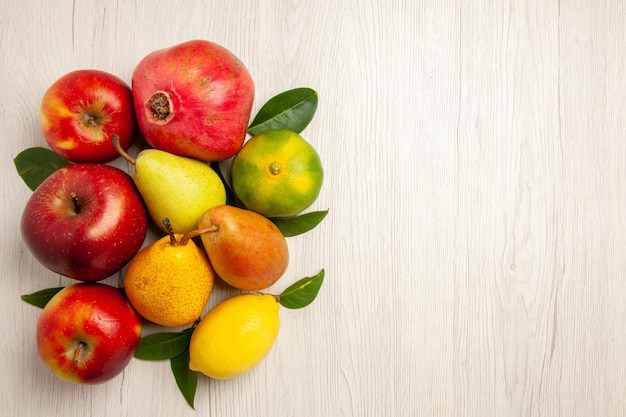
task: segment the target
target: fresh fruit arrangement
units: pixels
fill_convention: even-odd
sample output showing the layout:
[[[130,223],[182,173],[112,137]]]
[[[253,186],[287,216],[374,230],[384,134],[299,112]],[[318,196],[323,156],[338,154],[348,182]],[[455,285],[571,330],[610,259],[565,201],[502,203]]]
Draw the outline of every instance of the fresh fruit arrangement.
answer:
[[[133,358],[144,360],[169,360],[175,381],[187,403],[193,408],[198,374],[219,379],[236,377],[252,370],[271,351],[280,330],[279,308],[297,309],[308,305],[315,300],[324,279],[324,268],[314,276],[298,279],[277,295],[264,292],[283,277],[290,263],[288,238],[310,231],[324,219],[329,210],[304,213],[318,198],[323,182],[323,166],[315,148],[300,135],[317,110],[317,93],[309,88],[296,88],[276,95],[263,105],[250,123],[256,86],[244,64],[226,48],[206,40],[194,40],[150,53],[135,66],[130,87],[115,75],[97,70],[77,70],[60,77],[43,95],[40,112],[42,133],[49,147],[28,148],[14,158],[15,168],[32,192],[23,211],[20,228],[25,246],[45,268],[78,282],[65,287],[46,288],[21,297],[23,301],[42,308],[36,327],[37,348],[41,361],[63,380],[88,384],[104,383],[122,372]],[[241,292],[206,310],[218,279]],[[134,157],[127,153],[139,134],[148,145]],[[132,175],[109,164],[120,157],[131,163]],[[119,287],[98,282],[117,274],[124,278]],[[144,335],[145,322],[168,329]],[[221,161],[231,161],[228,183]],[[153,224],[157,237],[147,234]]]

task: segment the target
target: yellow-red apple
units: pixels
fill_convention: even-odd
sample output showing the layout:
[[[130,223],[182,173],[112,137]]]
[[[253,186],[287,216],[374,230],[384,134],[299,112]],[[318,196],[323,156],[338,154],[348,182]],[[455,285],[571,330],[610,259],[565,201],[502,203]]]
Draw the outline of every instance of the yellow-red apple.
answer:
[[[137,124],[134,110],[132,92],[129,86],[117,76],[103,71],[91,69],[83,69],[70,72],[57,80],[49,87],[42,98],[40,118],[44,136],[51,149],[64,158],[73,162],[106,162],[117,158],[119,154],[112,144],[111,135],[118,134],[123,149],[128,149],[133,141],[137,132]]]
[[[100,283],[80,283],[66,287],[52,297],[43,309],[37,323],[36,337],[38,353],[41,360],[51,371],[64,380],[77,383],[94,384],[109,380],[121,373],[131,360],[141,337],[142,321],[119,288]]]

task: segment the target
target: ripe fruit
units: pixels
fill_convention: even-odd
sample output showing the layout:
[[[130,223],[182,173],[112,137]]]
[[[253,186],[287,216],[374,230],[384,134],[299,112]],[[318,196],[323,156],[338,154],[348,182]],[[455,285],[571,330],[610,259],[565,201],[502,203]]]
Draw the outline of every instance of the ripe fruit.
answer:
[[[125,149],[129,148],[135,137],[137,130],[131,88],[123,81],[114,75],[98,70],[77,70],[64,75],[53,83],[44,94],[41,106],[41,125],[46,141],[55,152],[66,159],[75,162],[107,162],[119,156],[111,143],[111,135],[115,133],[120,137],[121,146]]]
[[[163,218],[169,218],[174,233],[185,233],[195,229],[201,215],[208,209],[217,205],[226,204],[226,193],[224,185],[217,173],[205,162],[154,149],[146,149],[140,152],[136,159],[132,158],[121,149],[118,149],[124,158],[133,164],[133,179],[147,207],[149,213],[154,222],[163,230],[167,232],[162,223]]]
[[[120,169],[107,165],[82,163],[63,167],[54,172],[36,188],[25,206],[21,220],[21,232],[25,243],[35,258],[50,270],[71,278],[83,281],[97,281],[107,278],[122,268],[142,246],[147,232],[147,216],[141,199],[130,176]]]
[[[140,129],[147,142],[155,148],[172,153],[206,161],[224,160],[235,154],[243,144],[254,98],[254,87],[253,80],[242,62],[227,49],[209,41],[193,40],[153,52],[140,61],[133,72],[132,83],[135,109]]]
[[[269,130],[261,133],[248,140],[234,158],[231,169],[233,191],[248,209],[269,217],[280,217],[296,215],[312,204],[318,196],[323,182],[323,168],[318,154],[315,149],[298,134],[288,130]]]
[[[183,235],[173,233],[154,242],[140,250],[130,262],[124,276],[124,288],[129,301],[141,316],[155,323],[165,326],[175,327],[188,325],[199,319],[212,291],[214,280],[214,274],[205,253],[191,240],[183,239]]]
[[[265,294],[241,294],[225,300],[210,311],[200,322],[193,332],[190,343],[190,359],[189,368],[216,379],[224,379],[236,377],[249,371],[257,365],[269,352],[274,344],[278,334],[280,322],[279,315],[279,304],[273,295]]]
[[[212,207],[204,213],[198,222],[198,230],[202,231],[201,240],[216,274],[233,287],[244,290],[253,291],[264,289],[275,283],[283,274],[287,268],[289,261],[289,254],[286,239],[277,227],[269,220],[263,216],[251,211],[227,205]]]
[[[135,312],[119,289],[106,284],[94,283],[80,283],[66,287],[52,297],[43,309],[37,323],[37,348],[41,360],[51,371],[64,380],[79,383],[94,384],[106,381],[116,376],[125,368],[132,358],[140,339],[142,330],[141,319]]]

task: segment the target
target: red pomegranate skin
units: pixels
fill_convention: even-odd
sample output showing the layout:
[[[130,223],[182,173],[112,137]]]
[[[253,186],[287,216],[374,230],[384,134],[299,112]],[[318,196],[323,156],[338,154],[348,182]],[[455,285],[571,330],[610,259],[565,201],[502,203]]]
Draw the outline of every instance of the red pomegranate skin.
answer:
[[[255,91],[253,80],[244,64],[231,52],[218,44],[204,40],[193,40],[152,52],[138,63],[132,75],[132,85],[134,104],[140,130],[148,144],[160,150],[205,161],[218,161],[227,159],[234,155],[243,145],[254,99]]]

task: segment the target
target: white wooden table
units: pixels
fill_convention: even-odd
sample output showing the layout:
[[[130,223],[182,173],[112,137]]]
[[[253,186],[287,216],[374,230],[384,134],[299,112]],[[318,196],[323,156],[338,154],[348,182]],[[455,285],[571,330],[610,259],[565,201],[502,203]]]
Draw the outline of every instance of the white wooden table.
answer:
[[[233,1],[62,1],[26,0],[0,2],[0,137],[2,205],[0,317],[3,331],[0,366],[0,416],[353,416],[626,416],[626,2],[621,0],[333,1],[286,2],[281,0]],[[275,289],[326,268],[326,281],[316,302],[302,311],[283,311],[281,332],[273,351],[254,372],[229,382],[200,378],[193,412],[179,394],[167,362],[153,363],[133,360],[123,374],[102,386],[79,386],[59,381],[38,360],[34,342],[38,309],[22,302],[19,295],[71,282],[40,267],[21,242],[18,222],[30,192],[15,172],[12,159],[27,146],[46,146],[38,123],[40,98],[53,80],[76,68],[94,68],[112,72],[128,82],[136,62],[153,50],[200,37],[225,45],[245,62],[258,86],[254,112],[272,95],[302,85],[319,91],[318,113],[303,134],[318,150],[326,168],[326,183],[313,209],[331,209],[328,218],[314,231],[289,240],[293,262]],[[210,305],[230,295],[223,287],[214,292]],[[119,276],[104,281],[117,285]]]

